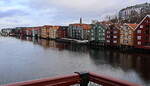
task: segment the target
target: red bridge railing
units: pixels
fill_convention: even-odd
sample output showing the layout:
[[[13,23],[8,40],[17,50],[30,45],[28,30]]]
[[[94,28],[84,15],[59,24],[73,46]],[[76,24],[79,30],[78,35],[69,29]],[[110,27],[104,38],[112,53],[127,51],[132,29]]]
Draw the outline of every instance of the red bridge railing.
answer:
[[[110,77],[111,76],[106,76],[93,73],[89,72],[91,73],[77,73],[70,75],[63,76],[52,78],[48,78],[36,80],[27,81],[23,82],[13,83],[15,84],[0,85],[1,86],[141,86],[135,83],[132,83],[127,81],[114,78]]]

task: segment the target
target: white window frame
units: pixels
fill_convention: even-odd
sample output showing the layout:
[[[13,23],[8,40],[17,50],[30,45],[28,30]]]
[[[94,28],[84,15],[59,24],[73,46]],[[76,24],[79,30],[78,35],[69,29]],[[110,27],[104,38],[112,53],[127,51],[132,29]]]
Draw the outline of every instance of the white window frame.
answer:
[[[143,28],[143,25],[140,25],[140,28]]]
[[[137,33],[141,33],[141,30],[137,30]]]
[[[107,43],[110,43],[110,40],[107,40]]]
[[[141,45],[141,41],[138,41],[137,44],[140,45]]]
[[[140,40],[143,38],[141,36],[137,36],[137,39]]]
[[[117,43],[116,39],[115,41],[114,39],[113,43]]]
[[[117,36],[113,36],[113,38],[117,38]]]

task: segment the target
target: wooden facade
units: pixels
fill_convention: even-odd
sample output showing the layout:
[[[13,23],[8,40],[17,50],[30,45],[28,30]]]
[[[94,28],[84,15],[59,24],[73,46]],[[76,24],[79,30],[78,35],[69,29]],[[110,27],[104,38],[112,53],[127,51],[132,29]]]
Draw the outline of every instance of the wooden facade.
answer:
[[[107,27],[99,22],[98,22],[94,24],[92,24],[92,29],[90,31],[90,41],[93,42],[100,43],[98,44],[104,45],[105,43],[105,32],[107,28]]]
[[[68,26],[59,26],[61,27],[57,30],[56,35],[57,33],[57,38],[67,38],[67,34]]]
[[[138,24],[124,24],[120,29],[120,45],[127,46],[134,46],[134,42],[135,38],[134,31],[137,25]]]
[[[89,24],[70,24],[69,26],[68,33],[69,37],[74,39],[83,40],[87,40],[90,33],[89,33],[91,28]]]
[[[118,26],[117,28],[117,26],[113,24],[114,25],[109,25],[109,27],[106,31],[105,34],[105,41],[106,45],[113,46],[119,46],[120,44],[120,30]]]
[[[92,25],[86,24],[84,25],[83,26],[83,39],[86,40],[90,40],[90,31],[92,27],[90,26]]]
[[[26,36],[32,36],[32,30],[33,28],[32,27],[28,27],[27,29],[26,27]]]
[[[42,27],[41,30],[41,38],[49,38],[49,31],[52,26],[48,25],[46,25]]]
[[[57,37],[57,30],[61,27],[59,26],[54,26],[50,27],[50,29],[48,30],[49,34],[48,37],[51,39],[56,39]]]
[[[136,35],[135,40],[135,46],[137,47],[150,46],[150,15],[147,15],[139,24],[136,28],[135,33],[135,37]]]

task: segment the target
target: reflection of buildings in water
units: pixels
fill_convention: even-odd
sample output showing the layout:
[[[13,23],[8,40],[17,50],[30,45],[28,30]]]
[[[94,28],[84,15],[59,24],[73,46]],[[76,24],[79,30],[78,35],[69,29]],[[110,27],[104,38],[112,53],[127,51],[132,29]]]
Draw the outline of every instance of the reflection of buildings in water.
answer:
[[[150,82],[150,55],[146,54],[134,54],[135,58],[134,59],[134,67],[137,72],[139,72],[141,77],[143,77],[143,79],[147,81],[148,79]]]
[[[133,68],[134,63],[133,58],[135,57],[129,54],[125,53],[123,53],[119,52],[119,56],[120,55],[118,59],[119,61],[118,60],[119,66],[121,66],[124,70],[125,71],[126,71]]]
[[[28,41],[32,41],[32,37],[26,37],[27,42]]]
[[[33,44],[38,44],[38,40],[40,39],[36,39],[34,36],[32,39]]]
[[[67,48],[68,50],[76,52],[88,53],[88,49],[86,45],[82,45],[74,44],[69,44]]]
[[[57,47],[60,51],[66,49],[67,45],[68,44],[60,43],[59,43],[55,42],[57,43]]]
[[[26,40],[26,37],[20,36],[21,41],[22,40]]]
[[[42,40],[40,39],[38,39],[37,42],[39,45],[42,45]]]
[[[105,53],[107,53],[96,49],[90,49],[89,52],[90,58],[91,56],[92,62],[93,60],[96,65],[103,64],[107,64],[106,60],[104,60],[108,58],[105,58]]]
[[[55,41],[51,40],[49,42],[49,46],[52,48],[57,48],[57,45]]]
[[[112,67],[121,68],[125,71],[128,71],[133,70],[137,71],[138,75],[139,73],[141,77],[142,78],[146,81],[150,80],[150,66],[149,68],[150,62],[150,58],[149,58],[150,56],[143,54],[138,54],[138,55],[131,53],[133,54],[118,52],[119,51],[105,50],[97,50],[91,49],[90,52],[90,56],[92,60],[93,60],[96,65],[107,64],[111,65]]]
[[[41,39],[41,45],[45,48],[49,48],[49,41],[44,39]]]

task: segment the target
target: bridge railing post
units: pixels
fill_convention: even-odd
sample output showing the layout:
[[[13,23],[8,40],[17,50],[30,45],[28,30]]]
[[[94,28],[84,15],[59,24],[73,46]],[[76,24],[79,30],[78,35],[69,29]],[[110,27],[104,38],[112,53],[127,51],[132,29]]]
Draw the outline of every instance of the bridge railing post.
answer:
[[[89,73],[87,72],[74,72],[80,75],[80,80],[81,78],[80,85],[81,86],[88,86],[89,80]]]

